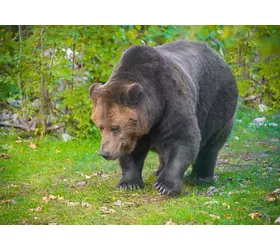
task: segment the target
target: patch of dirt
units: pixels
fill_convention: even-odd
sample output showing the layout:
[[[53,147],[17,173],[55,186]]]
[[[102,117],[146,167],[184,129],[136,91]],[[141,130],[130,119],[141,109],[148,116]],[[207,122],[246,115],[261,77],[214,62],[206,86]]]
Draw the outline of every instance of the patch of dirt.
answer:
[[[157,202],[157,203],[160,202],[164,201],[168,199],[168,197],[164,195],[160,195],[152,196],[144,195],[146,196],[142,196],[141,198],[145,203],[149,204]]]
[[[244,167],[253,166],[257,164],[263,163],[264,164],[268,163],[268,159],[270,159],[272,155],[276,154],[280,151],[280,147],[277,147],[271,150],[267,150],[259,152],[244,152],[224,153],[220,154],[218,158],[217,165],[230,165],[233,167],[239,168]],[[236,159],[240,159],[238,163],[237,164]]]

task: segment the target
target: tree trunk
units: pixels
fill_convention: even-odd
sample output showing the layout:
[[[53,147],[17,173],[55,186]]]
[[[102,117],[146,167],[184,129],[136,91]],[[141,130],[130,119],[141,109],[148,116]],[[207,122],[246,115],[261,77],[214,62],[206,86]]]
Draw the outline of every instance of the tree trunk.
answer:
[[[22,34],[21,25],[18,25],[18,29],[19,41],[19,59],[18,63],[20,66],[21,61],[22,49]],[[19,72],[17,77],[18,79],[18,86],[21,93],[22,91],[22,84],[20,74]]]
[[[41,77],[40,96],[41,101],[40,106],[40,117],[42,128],[41,136],[44,136],[46,133],[46,126],[47,128],[46,121],[46,110],[47,102],[46,98],[47,94],[47,90],[45,86],[45,81],[44,62],[44,53],[43,49],[44,49],[43,45],[44,39],[44,26],[42,26],[41,39]]]

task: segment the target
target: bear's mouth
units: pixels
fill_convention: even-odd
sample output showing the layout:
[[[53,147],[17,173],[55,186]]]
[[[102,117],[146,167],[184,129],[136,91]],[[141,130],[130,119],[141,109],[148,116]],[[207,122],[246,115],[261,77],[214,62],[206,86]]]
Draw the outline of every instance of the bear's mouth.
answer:
[[[114,160],[118,159],[121,155],[123,153],[119,153],[119,154],[113,157],[109,157],[108,160]]]

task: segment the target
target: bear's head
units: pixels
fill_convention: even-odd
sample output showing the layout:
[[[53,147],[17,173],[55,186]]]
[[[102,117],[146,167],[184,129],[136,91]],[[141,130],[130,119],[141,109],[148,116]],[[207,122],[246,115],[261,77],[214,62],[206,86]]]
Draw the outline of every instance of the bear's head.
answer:
[[[137,83],[130,83],[122,84],[117,87],[107,84],[103,85],[100,83],[95,83],[90,88],[90,97],[93,103],[92,114],[92,120],[100,130],[102,135],[102,140],[99,154],[108,160],[113,160],[119,158],[123,152],[129,153],[133,151],[139,138],[148,133],[148,126],[146,116],[141,107],[143,100],[143,87]]]

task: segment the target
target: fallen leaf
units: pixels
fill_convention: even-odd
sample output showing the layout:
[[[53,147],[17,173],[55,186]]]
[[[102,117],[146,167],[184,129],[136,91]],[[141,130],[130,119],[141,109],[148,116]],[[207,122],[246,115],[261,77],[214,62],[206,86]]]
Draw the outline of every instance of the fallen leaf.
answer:
[[[55,153],[60,153],[61,151],[62,150],[57,150],[56,148]]]
[[[218,219],[220,219],[220,216],[219,216],[212,214],[209,213],[204,211],[199,211],[200,213],[208,215],[213,218]]]
[[[280,215],[274,222],[274,224],[280,224]]]
[[[112,209],[108,209],[106,206],[102,206],[104,207],[101,207],[101,212],[104,214],[111,214],[116,213],[116,211]]]
[[[48,199],[52,200],[56,199],[56,196],[52,195],[50,195],[49,194]]]
[[[14,204],[18,203],[14,200],[12,199],[10,200],[1,200],[1,203],[6,203]]]
[[[18,137],[16,138],[19,139],[14,142],[18,143],[22,143],[22,138]]]
[[[169,219],[166,223],[166,225],[178,225],[176,223],[171,220],[173,219]]]
[[[105,174],[101,171],[102,172],[97,172],[92,174],[91,177],[108,177],[111,175]]]
[[[78,202],[73,202],[69,201],[68,200],[67,205],[73,207],[78,206],[81,204]]]
[[[46,203],[50,200],[55,200],[57,197],[53,195],[48,195],[42,198],[42,200]]]
[[[47,203],[49,201],[47,197],[43,197],[42,200]]]
[[[276,196],[280,196],[280,188],[278,188],[271,193]]]
[[[267,201],[272,202],[274,202],[276,199],[276,197],[269,195],[266,197]]]
[[[280,188],[278,188],[275,190],[270,194],[266,196],[267,201],[271,202],[278,201],[280,200]]]
[[[2,167],[0,168],[0,172],[4,171],[5,169],[6,168]]]
[[[64,201],[65,200],[64,197],[58,197],[57,200],[60,201]]]
[[[95,177],[101,177],[102,176],[102,172],[97,172],[95,173],[94,173],[90,176]]]
[[[117,201],[113,203],[114,205],[118,206],[122,206],[122,201],[121,200],[117,200]]]
[[[80,187],[84,187],[87,183],[87,181],[83,180],[81,181],[77,181],[77,186]]]
[[[204,211],[199,211],[200,213],[209,215],[209,213]]]
[[[83,207],[90,208],[92,207],[92,205],[86,202],[81,202],[81,206]]]
[[[34,212],[34,211],[37,212],[41,212],[42,211],[42,207],[40,206],[36,208],[30,208],[29,211]]]
[[[227,214],[227,215],[224,216],[229,220],[232,218],[231,216]]]
[[[30,148],[35,149],[37,147],[36,144],[35,144],[31,142],[29,146]]]
[[[213,214],[209,214],[209,216],[215,219],[220,219],[220,216],[215,215]]]
[[[255,211],[257,212],[253,212],[249,214],[252,219],[256,219],[259,220],[262,216],[262,212],[260,211]]]
[[[0,158],[7,159],[11,158],[11,156],[7,154],[3,153],[1,153],[0,156]]]
[[[133,202],[122,202],[121,200],[117,200],[117,201],[113,203],[114,205],[118,206],[129,205],[127,206],[132,205],[136,204]]]
[[[228,209],[230,209],[230,207],[227,203],[223,203],[223,206],[227,208]]]

